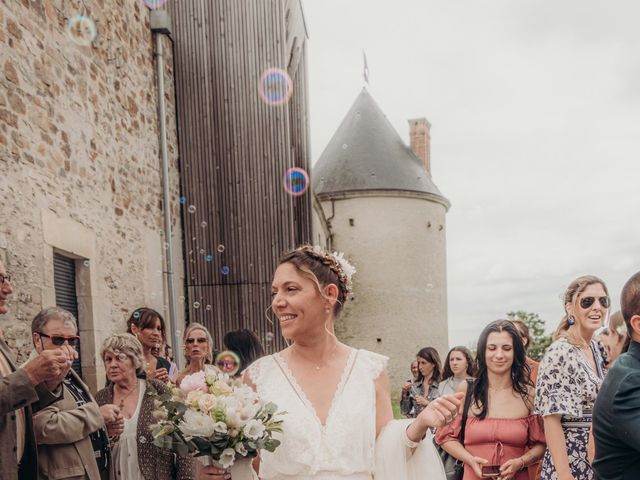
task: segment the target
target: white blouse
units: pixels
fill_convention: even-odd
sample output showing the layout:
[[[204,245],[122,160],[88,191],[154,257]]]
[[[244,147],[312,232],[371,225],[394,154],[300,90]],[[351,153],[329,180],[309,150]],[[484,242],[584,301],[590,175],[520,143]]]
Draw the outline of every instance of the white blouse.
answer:
[[[143,379],[138,379],[139,385],[139,391],[137,407],[132,417],[124,420],[124,430],[120,436],[118,442],[114,447],[112,453],[113,461],[116,468],[115,475],[116,480],[145,480],[140,470],[138,461],[137,438],[137,429],[139,414],[143,398],[146,388],[146,381]]]

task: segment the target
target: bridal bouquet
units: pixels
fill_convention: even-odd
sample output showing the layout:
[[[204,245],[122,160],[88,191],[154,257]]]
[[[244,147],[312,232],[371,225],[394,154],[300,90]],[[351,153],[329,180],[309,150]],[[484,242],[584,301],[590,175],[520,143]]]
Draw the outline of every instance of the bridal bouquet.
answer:
[[[282,432],[282,420],[275,404],[263,402],[251,388],[217,369],[212,369],[187,376],[181,381],[180,388],[170,385],[170,393],[158,396],[155,400],[155,409],[153,414],[158,423],[151,426],[155,445],[161,448],[165,448],[183,456],[193,452],[197,456],[210,456],[225,469],[231,467],[237,459],[254,458],[260,448],[272,452],[278,447],[280,441],[272,436],[276,432]]]

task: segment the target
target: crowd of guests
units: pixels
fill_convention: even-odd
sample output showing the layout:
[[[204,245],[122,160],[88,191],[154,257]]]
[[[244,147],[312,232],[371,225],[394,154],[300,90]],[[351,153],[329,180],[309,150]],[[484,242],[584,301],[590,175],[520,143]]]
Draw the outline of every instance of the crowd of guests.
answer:
[[[461,391],[465,399],[453,421],[436,430],[434,438],[452,478],[468,480],[495,478],[502,480],[545,480],[640,479],[640,271],[622,288],[621,313],[609,316],[610,298],[605,282],[593,276],[582,276],[570,284],[564,295],[564,315],[540,364],[526,356],[531,341],[527,324],[517,320],[498,320],[488,324],[479,337],[475,359],[469,349],[461,346],[449,350],[443,366],[437,351],[430,347],[421,348],[411,366],[411,378],[402,388],[400,407],[404,415],[414,418],[437,397]],[[179,456],[155,446],[149,427],[153,422],[154,396],[168,392],[167,382],[179,384],[186,375],[205,370],[218,360],[211,335],[203,325],[191,323],[182,336],[186,366],[179,372],[167,354],[165,323],[161,315],[151,308],[138,308],[130,315],[124,332],[110,335],[99,351],[106,370],[106,386],[94,395],[71,368],[79,341],[77,321],[70,312],[55,307],[41,310],[32,321],[33,354],[28,362],[18,368],[10,350],[0,337],[0,475],[2,479],[31,479],[42,478],[156,480],[206,478],[193,458]],[[236,375],[265,353],[256,335],[247,329],[226,334],[222,368]],[[14,291],[4,266],[0,262],[0,315],[8,313],[7,298]]]
[[[402,388],[400,403],[401,413],[413,418],[434,399],[454,391],[465,392],[465,401],[456,420],[436,432],[435,436],[449,479],[473,480],[492,477],[502,480],[545,480],[640,479],[640,344],[640,272],[627,281],[621,296],[622,311],[609,316],[610,298],[605,282],[594,276],[581,276],[569,285],[563,297],[564,315],[540,363],[526,356],[531,340],[527,325],[520,320],[500,320],[490,323],[482,332],[478,340],[475,360],[468,348],[458,346],[448,352],[443,369],[438,352],[430,347],[421,348],[411,366],[411,377]]]

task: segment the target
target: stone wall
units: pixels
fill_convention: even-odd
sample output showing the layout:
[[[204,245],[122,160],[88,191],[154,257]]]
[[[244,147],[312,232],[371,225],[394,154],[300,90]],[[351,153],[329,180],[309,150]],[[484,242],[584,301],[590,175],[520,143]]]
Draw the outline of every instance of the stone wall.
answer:
[[[359,194],[335,200],[333,212],[330,201],[323,202],[324,212],[331,216],[334,249],[345,253],[358,271],[354,276],[354,291],[341,317],[336,324],[336,335],[347,344],[381,353],[390,357],[388,368],[394,397],[398,395],[401,385],[409,376],[409,365],[420,348],[428,346],[436,347],[444,361],[448,349],[445,206],[413,195],[408,192],[390,192],[388,196]]]
[[[11,0],[0,5],[0,252],[12,276],[15,291],[10,302],[11,311],[0,323],[11,346],[17,350],[20,361],[25,359],[30,350],[29,322],[41,308],[55,303],[52,260],[54,250],[76,259],[82,345],[83,375],[94,388],[104,377],[101,361],[95,359],[104,336],[123,329],[125,318],[135,308],[146,304],[168,314],[163,263],[164,249],[160,154],[155,61],[147,7],[139,0]],[[176,284],[181,290],[183,283],[179,188],[171,45],[167,38],[163,40],[167,54],[165,75],[173,228],[174,263],[177,273]],[[69,18],[79,14],[94,20],[98,35],[90,46],[77,45],[64,31]]]

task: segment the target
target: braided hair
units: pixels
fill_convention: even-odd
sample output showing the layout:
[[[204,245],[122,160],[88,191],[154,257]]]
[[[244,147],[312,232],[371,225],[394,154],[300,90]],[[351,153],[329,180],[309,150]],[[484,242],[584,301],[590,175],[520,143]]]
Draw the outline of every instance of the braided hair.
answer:
[[[333,308],[336,318],[340,314],[351,290],[351,286],[350,275],[345,270],[340,260],[342,258],[336,254],[327,253],[318,246],[305,245],[283,255],[279,261],[279,265],[286,263],[290,263],[296,267],[302,274],[312,280],[316,285],[320,294],[324,296],[322,292],[322,287],[331,284],[337,285],[338,293],[337,301]]]

